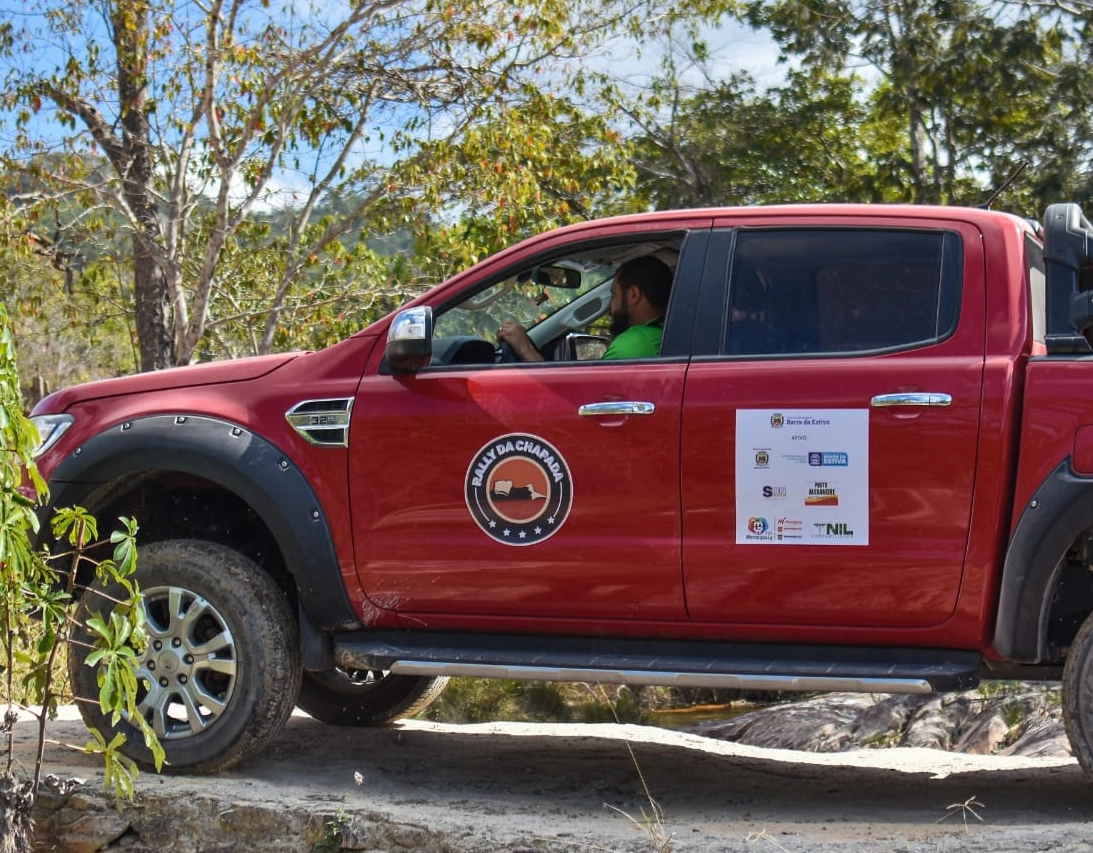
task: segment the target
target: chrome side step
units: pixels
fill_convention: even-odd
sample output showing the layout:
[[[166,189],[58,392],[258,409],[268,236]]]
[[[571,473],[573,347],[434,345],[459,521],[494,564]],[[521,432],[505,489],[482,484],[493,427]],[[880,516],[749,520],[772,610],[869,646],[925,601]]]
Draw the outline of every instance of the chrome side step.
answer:
[[[963,650],[813,646],[590,637],[464,634],[442,632],[362,631],[334,635],[334,657],[338,666],[348,669],[380,669],[399,674],[422,676],[457,676],[530,680],[684,686],[761,691],[928,693],[969,689],[978,685],[981,656],[976,652]]]
[[[934,692],[929,682],[922,679],[870,678],[774,675],[692,672],[657,672],[642,670],[613,670],[590,668],[571,668],[461,663],[446,663],[400,660],[391,664],[390,673],[423,676],[454,676],[524,680],[733,689],[753,691],[822,692],[862,692],[928,694]]]

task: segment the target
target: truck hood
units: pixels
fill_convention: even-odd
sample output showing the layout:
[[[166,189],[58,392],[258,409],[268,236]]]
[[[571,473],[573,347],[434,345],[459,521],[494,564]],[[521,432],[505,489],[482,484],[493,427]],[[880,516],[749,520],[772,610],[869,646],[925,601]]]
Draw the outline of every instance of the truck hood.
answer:
[[[34,414],[63,412],[73,405],[90,400],[156,391],[248,381],[268,374],[298,357],[301,353],[286,353],[206,363],[86,383],[57,391],[43,398],[34,409]]]

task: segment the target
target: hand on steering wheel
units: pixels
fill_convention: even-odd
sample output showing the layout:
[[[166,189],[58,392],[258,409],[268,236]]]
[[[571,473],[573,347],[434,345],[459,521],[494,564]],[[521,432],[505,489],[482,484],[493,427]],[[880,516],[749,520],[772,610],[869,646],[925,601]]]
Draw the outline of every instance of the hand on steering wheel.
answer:
[[[495,363],[515,363],[519,361],[513,349],[507,341],[502,341],[497,345]]]
[[[528,336],[526,330],[518,323],[510,320],[502,323],[498,330],[497,337],[499,342],[498,351],[498,362],[503,363],[541,361],[542,357]]]

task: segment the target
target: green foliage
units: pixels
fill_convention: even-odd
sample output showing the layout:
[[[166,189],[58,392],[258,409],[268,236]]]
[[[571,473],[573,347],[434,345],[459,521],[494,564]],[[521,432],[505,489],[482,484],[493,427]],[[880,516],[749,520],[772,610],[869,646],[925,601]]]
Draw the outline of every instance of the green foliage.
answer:
[[[811,73],[840,74],[845,67],[863,67],[863,79],[871,81],[861,106],[867,109],[870,128],[886,127],[883,138],[898,144],[864,148],[887,192],[907,201],[976,204],[1003,181],[1020,161],[1031,163],[1030,175],[1002,198],[1011,210],[1039,210],[1048,202],[1089,193],[1089,155],[1093,145],[1093,120],[1088,109],[1093,88],[1088,73],[1088,14],[1078,8],[955,0],[911,0],[896,5],[869,0],[847,3],[826,0],[753,0],[745,5],[748,23],[768,29],[782,47],[785,57]],[[860,140],[869,143],[881,140],[864,132]]]
[[[808,201],[980,202],[1024,161],[1031,167],[999,200],[1008,209],[1034,214],[1050,201],[1093,196],[1093,79],[1086,71],[1093,53],[1093,19],[1076,7],[944,0],[912,0],[896,5],[869,0],[642,1],[550,0],[497,4],[479,0],[411,0],[388,6],[291,2],[292,15],[271,14],[267,0],[238,0],[229,16],[166,0],[28,0],[27,14],[13,17],[0,32],[1,107],[13,131],[0,151],[10,205],[0,209],[0,296],[19,315],[25,374],[51,386],[166,364],[330,345],[365,326],[435,283],[532,233],[592,217],[647,208]],[[784,82],[764,90],[745,74],[725,75],[708,27],[733,14],[775,37],[786,69]],[[664,55],[660,70],[632,90],[589,57],[618,35],[628,36],[639,55]]]
[[[439,722],[477,723],[499,720],[527,719],[520,707],[520,697],[524,688],[521,682],[501,679],[485,680],[466,678],[452,678],[441,696],[428,707],[424,714],[425,718]]]
[[[163,750],[137,708],[139,687],[135,674],[136,651],[143,642],[143,611],[132,575],[136,567],[136,522],[124,519],[106,543],[98,540],[97,521],[82,508],[60,510],[52,520],[51,533],[65,550],[46,555],[31,548],[31,538],[39,529],[34,506],[47,490],[32,461],[38,437],[35,427],[23,414],[13,340],[5,308],[0,304],[0,478],[0,623],[3,640],[4,691],[10,714],[13,705],[37,708],[39,743],[31,790],[36,790],[41,776],[46,727],[64,696],[59,670],[63,651],[68,644],[78,595],[99,595],[107,584],[119,584],[126,594],[108,625],[100,621],[90,626],[96,638],[88,662],[99,667],[100,705],[118,721],[123,714],[141,728],[158,765],[163,761]],[[96,732],[90,750],[103,754],[107,783],[118,796],[132,796],[136,767],[118,752],[119,738],[108,743]],[[12,773],[14,741],[9,739],[6,773]],[[110,557],[98,556],[106,544],[114,545]]]
[[[632,688],[624,685],[616,687],[611,694],[601,685],[596,685],[589,698],[580,704],[577,712],[580,722],[596,723],[601,722],[634,723],[645,723],[648,718],[648,713],[642,702],[641,695],[641,688]]]
[[[867,114],[854,95],[861,82],[854,77],[821,73],[790,72],[786,85],[759,93],[749,75],[737,74],[686,97],[676,76],[677,69],[670,62],[654,90],[658,95],[645,103],[645,129],[636,146],[640,189],[657,208],[829,201],[883,201],[895,198],[868,155],[860,131]],[[673,103],[665,124],[658,115],[658,108],[665,99]]]
[[[980,683],[975,690],[986,699],[1010,696],[1021,692],[1021,683],[1014,680],[985,680]]]
[[[48,390],[134,370],[136,362],[124,305],[127,298],[115,257],[110,252],[112,241],[110,227],[83,212],[83,227],[78,238],[59,224],[77,215],[77,199],[64,204],[51,201],[31,206],[17,206],[0,195],[0,299],[18,318],[14,330],[20,354],[19,366],[22,386],[31,403]],[[11,175],[6,187],[8,194],[19,191]],[[89,246],[95,246],[95,256],[88,256]]]
[[[603,722],[646,723],[649,717],[641,688],[618,687],[608,691],[601,685],[572,684],[551,682],[528,682],[499,679],[452,678],[441,697],[424,712],[425,719],[453,723],[476,723],[498,721],[573,722],[598,723]]]

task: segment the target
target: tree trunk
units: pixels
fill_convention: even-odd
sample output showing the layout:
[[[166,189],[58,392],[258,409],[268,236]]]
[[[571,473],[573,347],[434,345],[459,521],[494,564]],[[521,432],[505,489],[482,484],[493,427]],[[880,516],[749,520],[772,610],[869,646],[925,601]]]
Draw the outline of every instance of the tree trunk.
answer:
[[[168,290],[166,276],[146,247],[147,236],[143,241],[139,235],[133,235],[133,248],[135,305],[135,320],[139,349],[139,370],[148,371],[163,369],[174,365],[174,351],[168,300]]]
[[[146,98],[150,15],[147,0],[123,0],[111,8],[111,16],[116,42],[119,98],[122,106],[120,125],[122,130],[121,152],[114,164],[122,181],[123,192],[134,219],[133,251],[135,303],[135,322],[138,339],[141,371],[159,370],[174,364],[173,326],[168,305],[168,284],[165,272],[155,259],[154,248],[162,242],[154,190],[154,172]]]
[[[934,200],[929,197],[928,190],[929,186],[924,148],[926,136],[922,112],[916,101],[917,93],[913,92],[908,95],[912,101],[909,112],[909,138],[911,154],[912,202],[917,203],[924,203]]]

